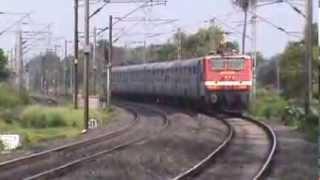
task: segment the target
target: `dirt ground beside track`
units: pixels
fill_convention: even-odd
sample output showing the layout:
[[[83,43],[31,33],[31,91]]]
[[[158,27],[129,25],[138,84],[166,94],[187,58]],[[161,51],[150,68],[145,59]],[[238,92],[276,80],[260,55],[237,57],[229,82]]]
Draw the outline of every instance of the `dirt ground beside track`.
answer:
[[[202,115],[190,114],[171,108],[160,108],[167,112],[170,123],[169,127],[159,134],[154,136],[151,140],[146,142],[137,144],[127,149],[111,154],[93,162],[60,179],[78,179],[76,180],[85,179],[132,180],[161,180],[168,179],[177,175],[183,171],[191,167],[202,159],[217,147],[226,136],[227,128],[219,121],[213,120],[213,118]]]
[[[318,153],[318,146],[316,142],[312,142],[308,141],[306,137],[301,133],[293,129],[276,122],[268,123],[273,127],[277,136],[278,140],[278,148],[276,154],[272,163],[272,168],[266,179],[269,180],[318,180],[318,167],[317,163]]]

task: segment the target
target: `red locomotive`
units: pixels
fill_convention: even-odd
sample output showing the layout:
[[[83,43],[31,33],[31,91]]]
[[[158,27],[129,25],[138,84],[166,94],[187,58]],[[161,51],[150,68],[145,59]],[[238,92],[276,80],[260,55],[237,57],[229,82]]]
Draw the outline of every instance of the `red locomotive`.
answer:
[[[251,57],[244,55],[232,55],[210,55],[203,58],[199,58],[184,60],[178,60],[174,61],[135,65],[114,67],[112,71],[112,93],[116,95],[123,95],[131,97],[137,97],[150,98],[160,100],[177,100],[194,102],[198,104],[215,105],[217,107],[246,108],[249,102],[249,96],[252,86],[252,76],[253,62]]]

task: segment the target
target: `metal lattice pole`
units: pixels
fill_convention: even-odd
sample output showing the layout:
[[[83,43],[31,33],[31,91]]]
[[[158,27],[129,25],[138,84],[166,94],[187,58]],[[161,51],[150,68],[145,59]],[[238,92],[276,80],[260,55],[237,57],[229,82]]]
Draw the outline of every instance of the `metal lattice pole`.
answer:
[[[89,114],[89,74],[88,67],[89,69],[90,52],[89,35],[90,31],[89,16],[89,0],[85,0],[84,16],[84,20],[85,40],[84,55],[85,53],[84,66],[84,84],[83,91],[84,97],[83,95],[84,101],[84,128],[85,132],[88,128]]]
[[[77,109],[78,107],[78,71],[78,57],[79,59],[78,52],[78,16],[78,8],[79,4],[78,0],[74,0],[74,60],[73,77],[73,86],[74,90],[73,95],[74,108]]]

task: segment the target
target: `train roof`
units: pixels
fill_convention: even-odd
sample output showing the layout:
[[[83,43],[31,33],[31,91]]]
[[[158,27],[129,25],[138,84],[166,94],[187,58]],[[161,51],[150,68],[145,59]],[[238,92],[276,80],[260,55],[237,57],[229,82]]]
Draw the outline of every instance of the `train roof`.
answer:
[[[119,66],[113,67],[113,70],[116,71],[134,71],[144,69],[148,70],[161,69],[166,69],[178,66],[181,67],[185,66],[189,66],[198,62],[204,58],[202,57],[198,57],[200,58],[195,58],[184,60],[177,60],[165,62],[159,62],[143,64],[131,65],[123,66]]]
[[[252,56],[244,55],[208,55],[210,56],[205,56],[205,59],[214,58],[243,58],[250,59],[251,57]]]
[[[119,66],[113,67],[113,71],[135,71],[144,69],[148,70],[161,69],[168,69],[170,68],[179,66],[180,67],[190,66],[204,59],[217,58],[243,58],[250,59],[251,57],[247,55],[223,55],[225,56],[219,55],[211,55],[209,56],[201,57],[184,60],[176,60],[172,61],[158,62],[142,64],[131,65]]]

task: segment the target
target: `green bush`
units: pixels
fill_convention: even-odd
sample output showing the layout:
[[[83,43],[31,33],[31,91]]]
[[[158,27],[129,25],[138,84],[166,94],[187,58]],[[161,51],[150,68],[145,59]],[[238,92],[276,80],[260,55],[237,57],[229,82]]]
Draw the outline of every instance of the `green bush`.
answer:
[[[292,105],[291,106],[287,106],[281,118],[284,123],[288,125],[295,126],[299,126],[298,124],[302,122],[304,118],[304,110],[300,107]]]
[[[13,109],[2,109],[4,110],[0,110],[0,117],[4,122],[8,124],[12,124],[16,118],[17,120],[18,118],[18,114],[17,110]]]
[[[304,132],[306,132],[310,140],[315,141],[316,141],[318,137],[319,127],[319,116],[316,115],[312,113],[308,116],[304,116],[304,118],[300,122],[298,128]]]
[[[9,111],[2,116],[10,116],[11,117],[16,116],[13,121],[8,122],[3,119],[0,114],[0,131],[6,133],[14,133],[19,134],[23,137],[24,141],[24,146],[27,146],[37,144],[38,142],[61,138],[65,138],[78,136],[80,134],[83,127],[83,110],[75,110],[71,107],[57,107],[35,106],[29,106],[27,107],[20,107],[25,109],[16,108],[18,112],[14,112],[7,109],[5,109]],[[108,112],[101,110],[91,110],[90,113],[90,117],[97,119],[102,120],[102,123],[107,123],[110,115]]]
[[[23,103],[21,101],[15,90],[4,84],[0,84],[0,107],[7,108],[12,108],[21,104]]]
[[[28,91],[22,91],[20,95],[18,93],[15,89],[6,84],[2,83],[0,85],[0,108],[12,108],[16,107],[20,105],[26,105],[30,103],[30,98],[27,92]]]
[[[276,92],[269,91],[262,89],[257,92],[257,95],[256,100],[253,101],[250,107],[250,113],[254,115],[254,116],[270,118],[273,117],[281,117],[281,116],[285,110],[285,109],[288,105],[288,102],[283,98],[275,93]]]
[[[23,90],[20,95],[19,97],[20,97],[21,102],[23,105],[27,105],[31,103],[31,99],[27,91],[25,90]]]
[[[306,116],[303,108],[295,105],[292,105],[287,107],[285,112],[283,115],[282,120],[288,125],[293,126],[306,133],[310,139],[310,140],[314,141],[317,139],[317,135],[319,130],[319,113],[316,107],[312,107],[311,110],[310,115]]]
[[[61,108],[53,108],[36,106],[32,106],[27,108],[22,112],[20,123],[21,122],[22,127],[31,128],[38,128],[59,127],[63,127],[68,125],[67,121],[70,120],[66,118],[67,111],[62,111]]]

